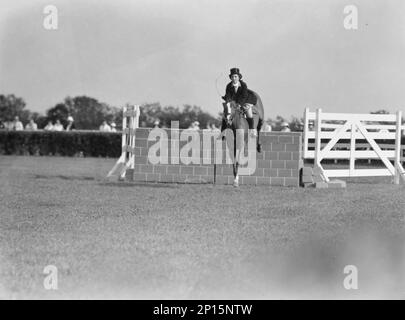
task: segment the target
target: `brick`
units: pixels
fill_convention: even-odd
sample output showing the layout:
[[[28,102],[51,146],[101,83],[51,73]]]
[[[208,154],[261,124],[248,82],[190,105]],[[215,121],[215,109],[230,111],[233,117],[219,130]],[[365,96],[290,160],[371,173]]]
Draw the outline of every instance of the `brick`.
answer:
[[[276,169],[264,169],[264,174],[263,172],[264,177],[277,177],[278,175],[278,170]]]
[[[221,167],[219,173],[217,170],[217,174],[218,173],[221,175],[227,176],[228,175],[233,175],[233,167],[231,166],[223,166]]]
[[[202,175],[201,177],[200,175],[201,181],[201,183],[212,183],[214,182],[214,178],[213,176],[209,176],[205,175],[207,176]]]
[[[180,166],[178,165],[169,165],[167,169],[167,174],[180,174]]]
[[[229,181],[229,176],[227,176],[217,175],[215,178],[215,183],[218,184],[226,184],[224,185],[230,184]],[[232,179],[233,181],[233,176]]]
[[[279,142],[282,143],[288,144],[292,144],[294,139],[293,138],[295,137],[291,136],[284,135],[279,137]]]
[[[173,175],[173,178],[174,182],[179,183],[185,183],[187,178],[187,175],[182,175],[178,174],[180,175]]]
[[[161,174],[160,177],[160,181],[162,182],[166,182],[171,183],[175,182],[174,179],[174,175],[168,174]]]
[[[142,165],[137,165],[135,166],[139,167],[139,172],[137,169],[137,172],[146,173],[153,173],[154,170],[154,166],[152,165],[148,165],[140,164]]]
[[[279,141],[279,136],[277,135],[270,135],[264,134],[264,136],[261,132],[260,142],[273,143],[278,143]]]
[[[135,156],[135,163],[138,164],[148,164],[148,157],[146,156]]]
[[[146,178],[146,173],[134,173],[133,177],[134,181],[147,181]]]
[[[294,136],[294,144],[298,144],[301,145],[302,141],[302,136],[300,135],[298,136]]]
[[[271,147],[271,151],[284,151],[286,150],[286,146],[285,144],[273,143],[272,143]]]
[[[292,160],[292,153],[290,152],[279,152],[278,155],[278,160]]]
[[[298,169],[299,167],[299,162],[295,160],[289,160],[285,161],[285,167],[289,169]]]
[[[299,179],[297,178],[285,178],[284,186],[285,184],[285,186],[294,187],[299,187]]]
[[[265,154],[264,159],[269,160],[278,160],[278,152],[274,151],[265,151]]]
[[[271,163],[271,168],[278,169],[282,169],[286,168],[285,163],[287,162],[283,160],[272,160]]]
[[[162,174],[166,174],[167,172],[168,165],[155,165],[153,168],[153,172],[156,173]]]
[[[251,175],[259,177],[263,177],[264,175],[264,168],[256,168],[251,174]]]
[[[258,160],[257,163],[257,167],[260,168],[270,168],[272,163],[272,161],[268,160]]]
[[[300,160],[301,158],[301,152],[292,152],[292,160]]]
[[[204,182],[201,177],[202,176],[196,175],[186,175],[186,178],[185,183],[202,183]]]
[[[192,175],[193,173],[193,167],[191,166],[180,166],[180,174],[183,174],[181,175],[185,174],[188,175],[186,174]]]
[[[292,151],[290,152],[299,151],[300,149],[300,145],[298,144],[286,144],[286,151]]]
[[[135,139],[135,147],[140,147],[147,148],[148,146],[148,140],[146,139]]]
[[[271,179],[270,177],[257,177],[257,185],[270,185]]]
[[[262,152],[258,153],[260,152],[256,152],[256,159],[259,160],[264,160],[265,156],[265,152],[263,150]]]
[[[249,176],[241,176],[239,177],[241,184],[246,185],[256,185],[257,183],[257,177]]]
[[[197,175],[208,175],[208,168],[206,167],[201,167],[203,166],[198,167],[198,166],[194,168],[194,174]]]
[[[160,181],[160,174],[154,173],[147,173],[146,176],[146,181],[151,182],[156,182]]]
[[[291,169],[278,169],[278,177],[291,177]]]
[[[140,129],[136,129],[135,133],[136,139],[147,139],[149,136],[150,130]]]
[[[294,177],[299,177],[299,170],[297,169],[291,169],[291,176]]]
[[[284,186],[284,178],[276,177],[271,177],[271,185],[280,186]]]

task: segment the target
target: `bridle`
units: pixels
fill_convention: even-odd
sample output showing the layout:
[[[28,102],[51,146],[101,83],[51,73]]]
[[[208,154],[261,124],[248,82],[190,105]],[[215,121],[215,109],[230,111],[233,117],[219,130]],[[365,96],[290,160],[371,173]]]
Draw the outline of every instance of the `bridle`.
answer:
[[[230,114],[229,121],[227,118],[227,126],[230,127],[233,122],[236,113],[239,113],[239,116],[242,117],[244,116],[244,111],[241,105],[237,104],[237,103],[233,101],[230,103],[230,107],[231,111],[230,110],[229,116]],[[225,114],[225,118],[228,115],[228,114]]]

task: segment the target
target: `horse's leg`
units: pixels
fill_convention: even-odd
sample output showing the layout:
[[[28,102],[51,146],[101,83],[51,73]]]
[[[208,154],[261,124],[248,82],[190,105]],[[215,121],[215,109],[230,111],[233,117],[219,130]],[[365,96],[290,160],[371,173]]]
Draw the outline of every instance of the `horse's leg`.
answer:
[[[235,137],[235,148],[234,169],[234,181],[233,186],[238,188],[239,184],[239,178],[238,169],[240,160],[241,152],[242,151],[244,146],[245,132],[247,133],[247,128],[244,129],[246,130],[236,130]]]
[[[261,153],[262,147],[260,141],[260,131],[262,127],[263,124],[263,120],[259,118],[258,122],[257,131],[258,132],[257,139],[257,152],[260,153]]]

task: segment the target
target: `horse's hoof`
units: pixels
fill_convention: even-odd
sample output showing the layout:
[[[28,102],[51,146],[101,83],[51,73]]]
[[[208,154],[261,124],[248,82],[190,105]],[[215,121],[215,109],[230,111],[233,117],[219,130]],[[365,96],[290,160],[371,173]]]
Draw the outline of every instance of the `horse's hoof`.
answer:
[[[238,182],[234,182],[233,185],[233,187],[239,187],[239,183]]]

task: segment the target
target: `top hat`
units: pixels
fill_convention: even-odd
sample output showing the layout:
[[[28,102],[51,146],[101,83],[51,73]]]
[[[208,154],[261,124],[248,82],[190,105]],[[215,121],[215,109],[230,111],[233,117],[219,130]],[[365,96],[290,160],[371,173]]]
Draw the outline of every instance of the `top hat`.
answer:
[[[230,69],[230,74],[229,76],[231,79],[232,75],[236,74],[238,75],[240,79],[242,79],[242,75],[239,70],[239,68],[234,68]]]

